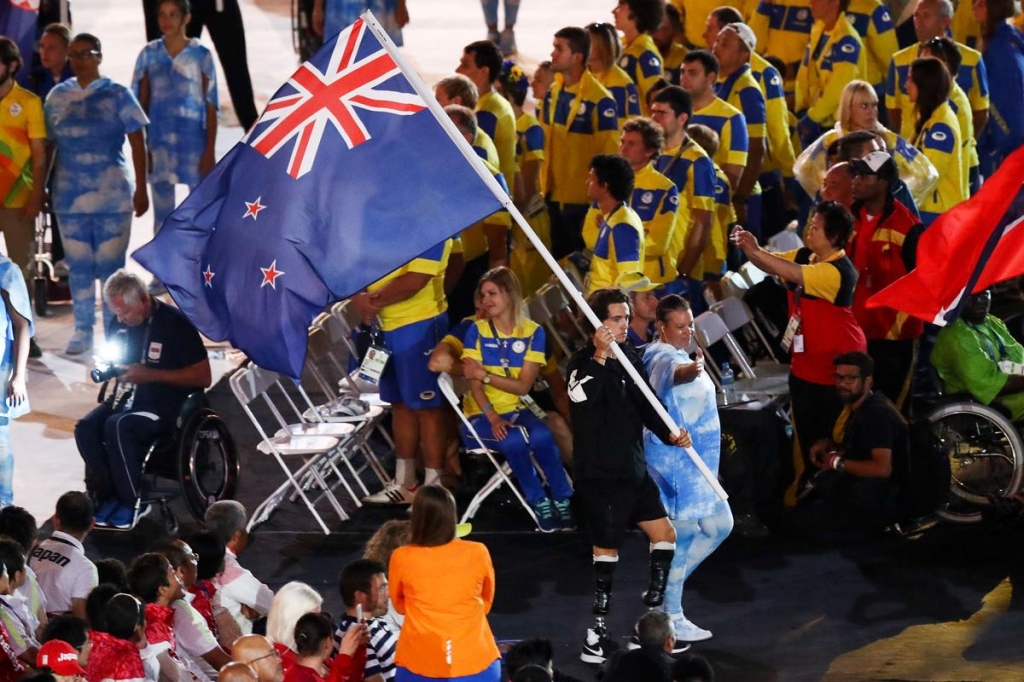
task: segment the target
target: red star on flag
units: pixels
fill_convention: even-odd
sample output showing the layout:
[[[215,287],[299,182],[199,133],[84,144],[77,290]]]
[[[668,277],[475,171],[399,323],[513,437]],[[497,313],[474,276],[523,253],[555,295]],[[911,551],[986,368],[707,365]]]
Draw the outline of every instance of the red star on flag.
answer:
[[[264,278],[260,288],[269,284],[273,288],[276,290],[276,278],[285,274],[287,274],[283,271],[276,270],[276,260],[274,260],[268,268],[260,268]]]
[[[204,280],[205,286],[212,288],[212,280],[216,274],[211,269],[210,265],[208,263],[206,270],[202,273]]]
[[[252,217],[256,221],[259,212],[267,207],[261,204],[261,195],[253,202],[245,202],[247,209],[242,218]]]

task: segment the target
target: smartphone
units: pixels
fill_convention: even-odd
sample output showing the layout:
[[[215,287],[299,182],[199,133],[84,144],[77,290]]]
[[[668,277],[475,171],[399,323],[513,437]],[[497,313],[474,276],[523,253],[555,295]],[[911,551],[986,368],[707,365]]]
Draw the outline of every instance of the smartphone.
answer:
[[[361,604],[357,604],[356,614],[356,618],[359,623],[363,622],[363,609]]]

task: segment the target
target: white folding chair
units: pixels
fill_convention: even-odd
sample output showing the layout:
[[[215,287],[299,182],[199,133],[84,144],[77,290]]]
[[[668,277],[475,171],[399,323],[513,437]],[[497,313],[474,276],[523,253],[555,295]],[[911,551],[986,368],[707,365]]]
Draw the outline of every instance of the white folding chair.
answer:
[[[495,472],[488,481],[474,496],[461,519],[462,524],[473,518],[486,498],[503,484],[507,484],[536,525],[537,520],[533,511],[511,478],[512,472],[510,465],[506,462],[499,463],[494,452],[485,445],[472,424],[462,411],[460,403],[460,399],[455,390],[451,376],[445,372],[440,372],[438,382],[441,391],[477,445],[476,449],[467,447],[468,453],[486,456],[495,468]]]
[[[753,334],[771,359],[774,366],[763,363],[757,365],[756,370],[759,375],[764,373],[775,374],[789,373],[788,367],[778,361],[766,337],[754,318],[751,310],[743,300],[738,298],[728,298],[713,304],[710,309],[721,317],[729,331],[735,335],[737,332]]]
[[[708,310],[694,319],[697,342],[703,349],[706,357],[709,357],[711,346],[720,341],[724,343],[730,354],[743,373],[743,377],[736,380],[736,390],[749,393],[759,393],[771,395],[781,395],[788,394],[788,373],[781,376],[757,377],[742,347],[729,331],[724,321],[715,312]]]
[[[317,464],[339,445],[338,437],[322,435],[299,435],[291,432],[289,425],[269,396],[268,391],[280,379],[277,373],[254,366],[249,366],[236,371],[229,382],[233,393],[259,434],[262,440],[256,447],[259,452],[273,456],[285,474],[286,480],[252,512],[247,530],[251,531],[254,527],[267,520],[286,497],[293,492],[301,498],[326,535],[331,531],[317,510],[300,481],[309,473],[342,521],[347,520],[348,516],[317,469]],[[258,399],[262,399],[271,412],[279,428],[274,436],[270,435],[252,409],[251,404]],[[294,472],[285,461],[285,457],[299,457],[303,463]]]
[[[538,295],[543,297],[547,308],[553,318],[553,322],[560,327],[559,323],[563,316],[569,320],[577,336],[577,348],[587,343],[589,337],[573,313],[570,300],[560,285],[552,283],[538,289]]]
[[[333,478],[337,481],[330,486],[332,491],[339,485],[344,487],[357,507],[362,507],[361,497],[356,494],[338,467],[339,460],[346,467],[365,495],[369,494],[359,475],[349,458],[350,451],[359,446],[357,427],[351,423],[327,422],[317,416],[311,420],[302,411],[286,388],[282,379],[279,375],[271,387],[277,389],[290,409],[291,416],[286,418],[287,424],[275,432],[275,437],[286,435],[330,436],[338,439],[338,445],[307,472],[300,482],[304,490],[308,490],[317,480],[317,473],[326,481]],[[298,496],[294,491],[288,500],[294,502]],[[302,395],[298,382],[292,382],[296,389]],[[249,363],[249,367],[256,367],[254,363]],[[267,398],[271,393],[268,388]],[[315,505],[320,498],[313,501]]]
[[[750,262],[745,262],[739,269],[739,274],[748,282],[750,287],[754,287],[755,286],[769,277],[767,273],[757,267]]]
[[[547,335],[551,337],[565,358],[571,357],[572,352],[567,343],[558,330],[557,324],[545,303],[539,291],[534,296],[526,300],[527,309],[530,319],[545,328]]]
[[[720,281],[720,287],[722,292],[723,298],[742,298],[750,288],[750,283],[739,273],[730,271],[726,273]]]
[[[355,398],[350,394],[337,392],[333,383],[325,376],[321,367],[334,366],[344,374],[344,368],[332,350],[331,343],[326,331],[316,323],[321,320],[322,316],[315,320],[308,333],[308,349],[304,373],[311,377],[327,401],[317,406],[300,382],[295,385],[306,406],[301,415],[308,421],[323,421],[329,423],[351,423],[354,427],[353,437],[358,448],[363,454],[366,463],[378,478],[382,486],[388,485],[391,480],[369,440],[374,431],[380,433],[389,447],[394,450],[394,441],[381,422],[389,405],[365,403],[366,411],[351,415],[338,407]],[[370,495],[357,474],[356,480],[366,495]]]

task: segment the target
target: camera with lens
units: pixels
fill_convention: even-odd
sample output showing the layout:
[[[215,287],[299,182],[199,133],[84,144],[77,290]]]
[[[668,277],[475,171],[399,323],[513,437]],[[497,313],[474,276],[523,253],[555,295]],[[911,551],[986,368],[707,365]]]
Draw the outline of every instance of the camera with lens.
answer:
[[[94,356],[94,368],[89,375],[95,383],[102,383],[120,377],[124,372],[123,368],[118,366],[124,363],[124,349],[122,344],[109,340],[101,349],[99,355]]]

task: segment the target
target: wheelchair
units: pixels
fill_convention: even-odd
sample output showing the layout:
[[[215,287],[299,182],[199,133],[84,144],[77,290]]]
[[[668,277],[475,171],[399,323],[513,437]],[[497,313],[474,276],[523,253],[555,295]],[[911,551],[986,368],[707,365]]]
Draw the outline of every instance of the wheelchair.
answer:
[[[937,516],[946,521],[956,523],[979,523],[982,517],[981,508],[988,505],[990,496],[1010,497],[1019,492],[1024,474],[1024,443],[1007,410],[997,403],[990,405],[980,404],[967,395],[942,396],[932,403],[919,423],[925,427],[931,454],[937,455],[949,465],[949,485],[946,497],[935,510]]]
[[[216,501],[233,498],[237,489],[240,467],[236,444],[225,422],[209,405],[204,391],[199,390],[190,394],[183,404],[173,428],[154,442],[143,457],[142,494],[136,501],[132,526],[126,529],[96,526],[96,530],[129,531],[135,529],[140,519],[139,515],[144,505],[148,504],[160,510],[160,524],[169,535],[178,531],[179,522],[171,507],[171,503],[180,497],[194,518],[202,522],[207,508]]]

